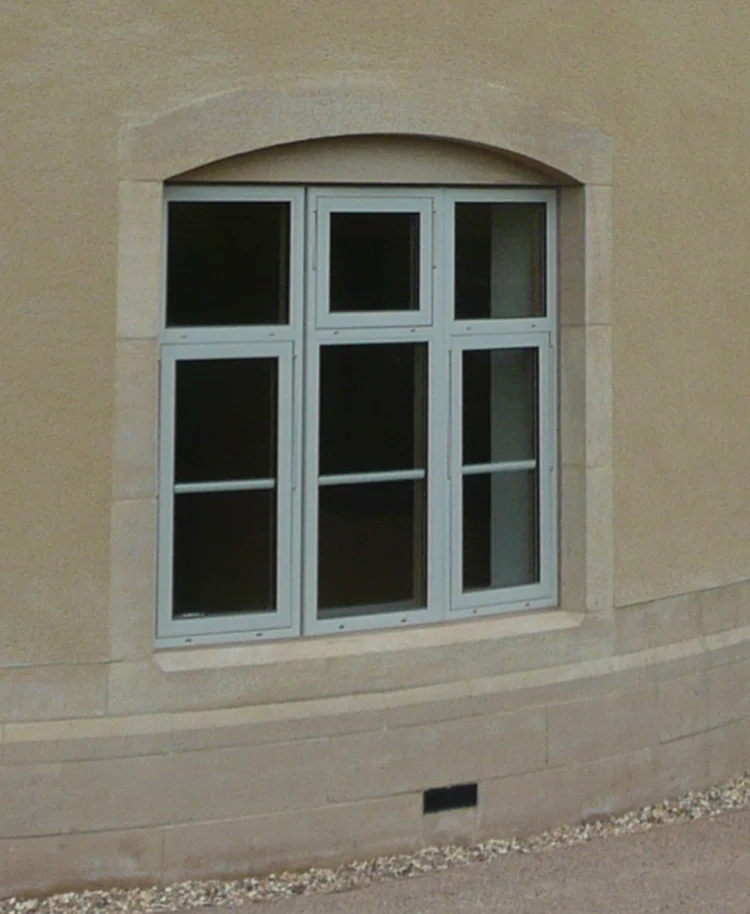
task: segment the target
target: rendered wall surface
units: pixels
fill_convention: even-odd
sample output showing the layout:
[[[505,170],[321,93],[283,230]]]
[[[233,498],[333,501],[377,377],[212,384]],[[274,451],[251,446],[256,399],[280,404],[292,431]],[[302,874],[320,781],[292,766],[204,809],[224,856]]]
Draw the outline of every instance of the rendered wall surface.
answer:
[[[750,177],[744,165],[750,96],[750,7],[736,0],[706,5],[678,0],[623,4],[459,0],[437,6],[419,2],[223,3],[42,0],[0,4],[0,154],[0,416],[0,797],[0,894],[116,880],[140,881],[256,871],[412,847],[427,841],[527,830],[644,801],[740,771],[750,760],[750,587],[747,583],[750,534],[750,426],[745,422],[750,342],[745,326]],[[568,364],[586,349],[588,415],[596,413],[597,380],[613,370],[614,448],[587,468],[591,499],[579,527],[596,540],[595,480],[613,480],[614,597],[529,619],[483,620],[452,633],[363,635],[318,647],[275,645],[153,653],[148,603],[151,598],[154,501],[143,476],[154,442],[128,436],[120,417],[154,400],[156,355],[153,337],[137,328],[139,299],[122,277],[122,255],[146,276],[160,255],[138,230],[157,211],[161,180],[209,163],[207,132],[218,98],[264,86],[263,124],[273,124],[274,105],[302,84],[346,88],[379,85],[385,111],[407,110],[421,91],[432,100],[423,116],[449,133],[460,85],[480,85],[466,120],[481,126],[484,99],[508,92],[514,137],[539,151],[535,166],[558,169],[554,183],[586,182],[588,228],[611,239],[609,318],[567,328]],[[429,820],[421,816],[421,790],[463,780],[480,781],[479,811]],[[604,178],[579,151],[600,134],[611,141],[611,172]],[[556,124],[580,123],[580,149],[573,129],[555,146]],[[477,143],[505,129],[494,123],[473,128]],[[607,185],[607,206],[597,210],[597,188]],[[122,327],[127,296],[133,327]],[[573,265],[570,297],[581,275]]]

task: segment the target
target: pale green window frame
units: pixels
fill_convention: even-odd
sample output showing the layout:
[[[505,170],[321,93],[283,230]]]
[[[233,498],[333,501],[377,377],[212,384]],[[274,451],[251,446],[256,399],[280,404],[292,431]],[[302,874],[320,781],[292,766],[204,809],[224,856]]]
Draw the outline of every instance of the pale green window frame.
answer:
[[[558,599],[557,471],[557,193],[546,189],[481,189],[362,187],[191,186],[165,189],[165,215],[170,202],[285,201],[289,207],[289,322],[271,325],[167,327],[162,307],[157,642],[166,645],[254,640],[424,624],[444,620],[555,606]],[[279,367],[278,435],[276,608],[267,612],[175,618],[172,611],[173,498],[175,366],[186,359],[277,358]],[[426,516],[423,606],[334,614],[322,619],[317,606],[317,519],[319,486],[408,482],[412,480],[424,486]],[[426,459],[423,467],[401,468],[378,475],[364,473],[318,478],[320,352],[327,346],[389,345],[424,346],[426,355]],[[460,320],[454,318],[455,206],[466,203],[536,205],[544,208],[543,296],[547,309],[532,316]],[[418,304],[413,311],[332,313],[327,300],[331,213],[412,213],[419,222],[419,241],[414,268],[419,278]],[[467,593],[462,586],[461,492],[467,477],[479,473],[536,473],[537,580],[518,586],[481,588]],[[535,451],[525,462],[491,461],[486,467],[461,465],[462,362],[465,352],[531,352],[535,371]]]

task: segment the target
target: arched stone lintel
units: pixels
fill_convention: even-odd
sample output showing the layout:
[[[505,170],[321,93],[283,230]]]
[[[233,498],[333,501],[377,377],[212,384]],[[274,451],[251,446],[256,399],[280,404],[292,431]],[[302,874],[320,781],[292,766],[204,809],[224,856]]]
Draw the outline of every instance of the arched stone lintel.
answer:
[[[432,74],[367,74],[344,72],[314,79],[278,75],[235,90],[195,100],[140,123],[126,124],[121,133],[121,179],[158,182],[221,159],[273,146],[313,139],[370,134],[400,134],[458,141],[497,151],[538,169],[552,170],[582,184],[611,185],[612,167],[611,141],[607,135],[566,117],[551,113],[499,85]]]

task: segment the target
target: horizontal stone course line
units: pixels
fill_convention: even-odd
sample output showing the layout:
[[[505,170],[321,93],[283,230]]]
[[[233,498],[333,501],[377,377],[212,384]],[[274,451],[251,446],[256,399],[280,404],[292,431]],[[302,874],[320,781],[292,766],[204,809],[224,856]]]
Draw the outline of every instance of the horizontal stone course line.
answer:
[[[418,795],[430,784],[476,780],[482,785],[533,778],[551,783],[561,777],[563,785],[586,771],[599,772],[607,784],[620,768],[631,788],[638,792],[659,790],[663,796],[713,778],[730,776],[745,765],[750,744],[750,718],[730,722],[700,734],[636,749],[619,747],[603,755],[574,757],[550,765],[545,749],[546,712],[532,720],[526,712],[488,716],[482,721],[456,721],[438,726],[413,727],[405,736],[388,731],[348,736],[333,740],[311,740],[312,750],[301,753],[291,744],[211,752],[212,759],[204,752],[184,753],[160,760],[156,768],[145,758],[114,762],[30,765],[15,775],[7,766],[0,769],[6,801],[0,827],[8,840],[41,836],[60,837],[177,825],[281,815],[325,806]],[[185,783],[204,784],[204,791],[194,796],[183,796]],[[630,772],[628,759],[633,759],[645,774],[641,779]],[[248,777],[249,771],[263,772],[262,784]],[[494,805],[483,799],[482,808],[494,817]],[[122,784],[124,797],[113,786]],[[14,819],[22,831],[13,832]],[[586,791],[584,776],[580,790]]]
[[[213,709],[67,718],[56,720],[19,720],[3,724],[2,739],[7,742],[84,739],[145,735],[157,732],[171,733],[290,722],[318,717],[364,714],[379,712],[383,714],[410,707],[472,699],[518,698],[517,707],[531,707],[549,702],[543,689],[562,690],[569,685],[572,693],[576,683],[590,683],[596,693],[600,684],[606,692],[615,692],[623,687],[615,678],[622,674],[641,672],[647,681],[659,679],[659,668],[668,664],[695,661],[701,669],[718,669],[743,662],[750,654],[750,626],[642,651],[585,661],[569,665],[399,690],[395,692],[381,691],[354,695],[223,709]],[[721,653],[728,652],[741,655],[721,663]],[[526,703],[522,695],[529,690],[530,698]],[[463,708],[457,716],[462,716],[468,712]],[[681,677],[679,672],[668,679]]]
[[[736,725],[744,723],[748,724],[748,731],[750,734],[750,713],[748,716],[731,720],[711,726],[711,725],[700,731],[682,735],[669,739],[659,741],[658,746],[669,746],[680,743],[681,741],[695,737],[702,736],[709,738],[724,732]],[[750,765],[750,756],[748,756],[748,765]]]
[[[625,610],[636,607],[654,605],[664,601],[690,596],[694,594],[703,595],[701,594],[709,595],[745,585],[750,586],[750,578],[747,578],[725,583],[715,586],[689,591],[680,591],[672,593],[664,594],[652,600],[638,600],[625,603],[618,603],[614,606],[615,610]]]
[[[197,821],[192,820],[158,825],[129,826],[125,828],[93,828],[82,831],[38,833],[16,837],[0,837],[0,849],[3,842],[18,841],[33,841],[47,838],[74,839],[79,836],[109,835],[136,833],[164,833],[189,827],[196,827],[246,822],[260,822],[288,816],[292,817],[303,813],[331,810],[337,811],[375,805],[386,802],[392,798],[412,797],[421,810],[422,802],[422,791],[407,790],[391,793],[386,797],[371,797],[348,801],[337,801],[329,800],[322,804],[283,811],[229,817],[203,818]],[[529,774],[543,769],[536,769]]]
[[[548,731],[548,758],[550,765],[573,764],[651,747],[659,743],[658,697],[655,684],[649,686],[547,705]]]
[[[3,798],[3,812],[0,818],[0,836],[11,837],[73,833],[177,824],[214,816],[225,818],[279,812],[325,805],[330,797],[331,765],[330,740],[308,740],[302,753],[296,744],[272,744],[156,756],[5,766],[0,768],[0,794]]]

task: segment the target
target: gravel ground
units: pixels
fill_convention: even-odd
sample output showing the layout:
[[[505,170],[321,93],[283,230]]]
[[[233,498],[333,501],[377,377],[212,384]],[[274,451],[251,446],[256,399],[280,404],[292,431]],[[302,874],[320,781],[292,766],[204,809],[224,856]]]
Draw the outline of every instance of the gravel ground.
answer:
[[[315,868],[302,872],[285,872],[258,879],[195,881],[180,883],[164,888],[98,890],[63,894],[42,898],[11,898],[0,901],[0,914],[141,914],[180,911],[209,907],[233,907],[251,902],[272,901],[295,896],[346,891],[375,883],[467,866],[472,863],[491,860],[510,854],[522,854],[583,844],[597,838],[645,832],[657,827],[714,816],[731,811],[750,808],[750,773],[704,791],[690,792],[677,799],[585,824],[562,826],[526,839],[492,839],[465,847],[454,846],[430,847],[411,855],[400,855],[353,862],[334,869]]]

